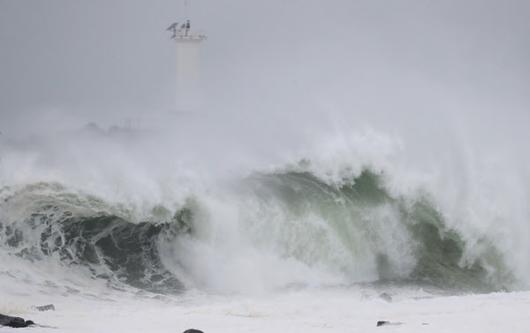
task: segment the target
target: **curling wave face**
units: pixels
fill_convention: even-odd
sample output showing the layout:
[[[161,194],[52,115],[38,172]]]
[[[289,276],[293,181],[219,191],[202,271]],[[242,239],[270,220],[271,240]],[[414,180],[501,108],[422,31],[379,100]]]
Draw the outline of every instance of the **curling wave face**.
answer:
[[[460,290],[487,291],[503,288],[512,281],[499,253],[492,243],[485,239],[473,246],[481,246],[481,255],[473,258],[466,257],[467,244],[464,238],[455,230],[450,229],[427,195],[421,194],[414,198],[393,197],[385,190],[383,182],[384,176],[365,169],[360,175],[339,185],[330,185],[308,172],[293,172],[257,176],[251,180],[253,189],[262,202],[264,211],[273,206],[281,206],[285,217],[277,222],[274,242],[279,242],[285,256],[293,256],[309,265],[332,265],[335,271],[345,276],[348,283],[363,281],[372,282],[377,281],[431,285],[445,289]],[[260,225],[260,234],[266,234],[271,227],[270,223],[266,226]]]
[[[177,278],[165,269],[160,260],[158,245],[160,238],[172,239],[179,231],[185,232],[189,211],[185,209],[176,214],[173,221],[162,223],[141,222],[136,224],[125,219],[126,213],[121,206],[114,209],[95,197],[82,195],[74,192],[68,192],[62,185],[41,183],[21,188],[13,192],[6,188],[2,192],[0,235],[3,249],[14,255],[37,263],[45,257],[52,257],[66,266],[85,266],[93,277],[108,280],[110,285],[116,286],[121,283],[154,292],[178,292],[183,290],[183,286]]]
[[[509,287],[515,281],[500,253],[487,238],[472,246],[481,248],[480,255],[466,256],[469,245],[459,232],[447,226],[442,215],[426,194],[409,197],[393,197],[385,188],[385,175],[366,169],[355,177],[337,184],[326,182],[302,167],[295,170],[253,174],[221,194],[197,194],[174,210],[159,206],[153,208],[152,218],[138,222],[124,206],[112,204],[55,183],[39,183],[16,188],[5,188],[0,191],[0,247],[2,251],[38,264],[45,258],[55,260],[65,267],[80,266],[86,268],[92,279],[104,280],[111,286],[126,286],[157,293],[178,293],[188,288],[208,289],[223,292],[241,292],[258,288],[275,289],[298,285],[304,286],[371,282],[406,283],[427,285],[449,290],[472,291],[489,291]]]

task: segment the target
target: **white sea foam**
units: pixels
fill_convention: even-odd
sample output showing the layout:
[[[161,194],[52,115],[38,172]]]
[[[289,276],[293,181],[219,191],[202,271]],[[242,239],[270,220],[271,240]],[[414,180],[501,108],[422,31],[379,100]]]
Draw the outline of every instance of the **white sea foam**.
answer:
[[[249,192],[248,182],[256,173],[268,175],[296,172],[309,172],[331,189],[351,184],[367,169],[380,175],[381,185],[389,196],[408,205],[425,197],[440,214],[447,228],[456,231],[464,243],[460,266],[467,267],[479,260],[498,284],[524,288],[528,282],[528,191],[524,189],[526,164],[519,165],[520,173],[512,168],[518,156],[475,148],[469,143],[466,153],[444,149],[438,155],[436,144],[422,149],[410,143],[405,135],[388,135],[372,129],[352,130],[350,134],[319,135],[311,145],[284,147],[284,153],[270,157],[267,164],[262,158],[250,159],[254,155],[244,145],[225,147],[222,142],[213,143],[186,129],[156,132],[121,129],[110,131],[89,128],[78,131],[35,137],[22,141],[2,141],[1,179],[4,199],[32,183],[59,184],[57,193],[40,193],[64,202],[71,195],[82,199],[80,205],[94,212],[114,214],[130,221],[163,221],[194,200],[194,237],[181,237],[160,250],[164,264],[190,287],[219,292],[261,293],[291,285],[318,286],[378,280],[377,256],[384,254],[392,268],[394,277],[404,277],[412,272],[416,263],[413,241],[406,226],[400,220],[398,208],[387,204],[370,210],[356,208],[355,216],[364,227],[347,226],[352,217],[350,209],[334,209],[336,221],[332,223],[307,197],[307,214],[293,215],[281,198],[264,199]],[[25,198],[18,196],[18,216],[29,216],[34,208],[34,192]],[[13,206],[5,203],[4,220],[17,220]],[[499,273],[498,261],[508,268],[506,272]],[[247,154],[248,158],[242,162],[232,157]],[[169,212],[160,215],[160,207]],[[433,155],[441,158],[432,161]],[[515,285],[510,276],[515,276]]]

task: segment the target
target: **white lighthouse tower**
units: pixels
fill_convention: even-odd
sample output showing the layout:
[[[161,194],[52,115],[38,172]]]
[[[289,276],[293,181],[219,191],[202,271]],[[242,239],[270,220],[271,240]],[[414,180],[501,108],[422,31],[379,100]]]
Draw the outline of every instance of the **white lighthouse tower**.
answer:
[[[206,40],[207,36],[193,32],[190,20],[189,19],[182,23],[173,23],[167,30],[172,32],[171,38],[175,41],[176,45],[176,100],[177,110],[182,111],[191,111],[199,107],[201,103],[200,74],[200,47],[202,42]]]

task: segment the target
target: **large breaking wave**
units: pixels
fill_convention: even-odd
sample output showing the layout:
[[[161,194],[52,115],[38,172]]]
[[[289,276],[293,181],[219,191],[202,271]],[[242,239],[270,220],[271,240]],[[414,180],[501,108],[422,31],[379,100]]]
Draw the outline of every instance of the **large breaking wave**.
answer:
[[[226,292],[236,292],[261,287],[272,289],[301,286],[366,283],[403,283],[464,291],[489,291],[512,287],[516,279],[492,240],[485,237],[470,244],[459,230],[449,227],[433,199],[426,192],[408,196],[396,195],[387,190],[384,173],[365,168],[354,177],[335,183],[325,180],[303,167],[309,161],[303,161],[298,168],[279,171],[255,173],[230,186],[221,193],[197,193],[175,208],[160,206],[151,207],[151,214],[139,221],[128,208],[67,187],[57,183],[41,183],[3,188],[0,192],[0,251],[38,265],[45,260],[53,260],[63,267],[82,267],[93,280],[104,281],[113,288],[130,287],[157,293],[178,293],[188,288],[198,288]]]

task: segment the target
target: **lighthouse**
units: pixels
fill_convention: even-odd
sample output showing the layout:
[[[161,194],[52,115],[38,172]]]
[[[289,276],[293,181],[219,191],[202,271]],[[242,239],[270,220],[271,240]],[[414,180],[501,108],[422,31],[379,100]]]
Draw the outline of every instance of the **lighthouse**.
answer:
[[[180,24],[176,22],[169,26],[167,30],[172,33],[171,39],[175,41],[176,47],[176,105],[178,111],[192,111],[200,106],[201,102],[200,75],[200,50],[201,44],[208,38],[202,34],[196,33],[192,30],[192,26],[190,20],[186,20],[185,22]]]

